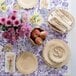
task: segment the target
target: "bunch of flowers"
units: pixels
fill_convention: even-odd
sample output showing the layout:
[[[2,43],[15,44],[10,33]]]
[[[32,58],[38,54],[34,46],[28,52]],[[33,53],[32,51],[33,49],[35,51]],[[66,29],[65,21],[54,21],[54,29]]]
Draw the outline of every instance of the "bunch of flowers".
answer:
[[[28,36],[30,32],[31,28],[32,27],[28,24],[26,23],[28,22],[23,22],[21,18],[20,20],[17,16],[17,12],[14,12],[6,18],[2,17],[0,19],[0,26],[1,30],[3,30],[4,31],[2,36],[8,40],[8,41],[13,43],[15,41],[18,39],[20,38],[18,37],[21,37]]]

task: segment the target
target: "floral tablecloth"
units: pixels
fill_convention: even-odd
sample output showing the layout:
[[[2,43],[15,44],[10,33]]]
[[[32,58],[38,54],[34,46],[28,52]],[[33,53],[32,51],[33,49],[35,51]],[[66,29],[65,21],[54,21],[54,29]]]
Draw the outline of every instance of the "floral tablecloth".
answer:
[[[39,46],[33,46],[28,38],[26,36],[24,39],[20,39],[16,42],[18,43],[15,43],[13,47],[13,51],[11,52],[13,52],[17,55],[22,51],[19,49],[24,49],[24,51],[27,50],[32,52],[37,56],[38,60],[38,69],[33,73],[29,75],[24,75],[17,71],[17,68],[15,72],[16,73],[9,74],[11,73],[6,73],[5,70],[5,53],[7,52],[3,51],[4,52],[0,51],[0,76],[65,76],[68,71],[68,69],[69,69],[67,65],[64,65],[62,68],[58,69],[48,67],[44,62],[41,53],[42,55],[42,52],[44,45],[46,42],[47,41],[52,39],[57,38],[61,39],[67,42],[66,35],[67,34],[61,35],[59,33],[55,32],[49,28],[46,24],[47,23],[43,23],[40,27],[49,32],[47,33],[49,34],[45,41],[43,45]],[[22,9],[18,10],[18,14],[19,14],[18,16],[20,17],[20,14],[25,13],[25,12],[29,14],[30,15],[34,13],[34,11],[38,11],[42,16],[44,19],[45,21],[47,18],[48,12],[52,10],[53,8],[57,7],[61,7],[65,9],[68,9],[68,4],[69,6],[68,0],[50,0],[50,9],[46,10],[47,9],[39,9],[39,0],[38,0],[38,4],[37,7],[30,10],[26,10]],[[7,18],[8,13],[9,15],[10,13],[13,9],[13,5],[18,1],[15,0],[4,0],[6,1],[2,4],[5,5],[7,8],[7,10],[1,10],[0,8],[0,16],[4,17],[5,15]],[[2,38],[2,31],[0,31],[0,45],[4,46],[7,42],[6,40]],[[1,5],[0,3],[0,7],[1,9]]]

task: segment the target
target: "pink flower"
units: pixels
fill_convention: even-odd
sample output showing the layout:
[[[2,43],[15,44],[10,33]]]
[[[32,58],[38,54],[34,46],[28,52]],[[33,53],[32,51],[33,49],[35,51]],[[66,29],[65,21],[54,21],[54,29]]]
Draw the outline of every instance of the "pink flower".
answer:
[[[21,31],[25,32],[27,28],[26,29],[26,25],[24,25],[21,27]]]
[[[16,39],[15,35],[12,36],[12,41],[15,41]]]
[[[10,27],[8,26],[12,26],[12,21],[9,19],[7,19],[5,23],[5,26]]]
[[[11,39],[12,37],[12,41],[16,41],[19,37],[19,35],[17,34],[12,34]]]
[[[14,16],[13,14],[10,18],[12,19],[10,20],[15,20],[16,18],[15,14]]]
[[[13,21],[17,18],[17,13],[18,12],[14,11],[13,12],[12,11],[8,17],[10,19]]]
[[[0,21],[0,27],[2,24],[1,19]]]
[[[24,37],[25,36],[25,32],[21,30],[19,30],[19,35],[20,37]]]
[[[19,37],[19,34],[17,34],[19,33],[15,34],[16,38],[16,41]]]
[[[23,22],[20,21],[17,17],[17,12],[15,11],[13,11],[6,20],[6,18],[1,18],[0,20],[0,24],[4,25],[3,24],[8,28],[5,32],[4,32],[2,36],[8,40],[8,41],[13,42],[17,40],[17,38],[18,40],[20,36],[21,37],[28,36],[30,32],[31,28],[31,26],[27,24],[25,24],[25,23],[27,19],[27,15],[24,14],[23,17]],[[11,26],[11,27],[10,28],[10,26]]]
[[[20,21],[16,19],[13,23],[13,26],[19,26],[20,25]]]
[[[27,30],[27,31],[31,31],[32,29],[33,28],[29,25],[26,26]]]
[[[21,27],[25,25],[25,23],[20,23],[20,25]]]
[[[10,33],[6,31],[7,32],[4,32],[2,36],[5,38],[9,39],[10,37]]]
[[[3,24],[5,24],[6,19],[4,17],[0,19],[0,22]]]
[[[32,29],[31,26],[26,24],[27,25],[23,25],[20,30],[19,33],[20,34],[24,36],[29,36],[31,29]]]
[[[19,33],[19,29],[16,29],[16,33],[18,34]]]
[[[14,9],[13,14],[17,14],[17,10],[16,12]]]
[[[11,34],[15,34],[15,31],[13,27],[12,28],[8,28],[8,32]]]

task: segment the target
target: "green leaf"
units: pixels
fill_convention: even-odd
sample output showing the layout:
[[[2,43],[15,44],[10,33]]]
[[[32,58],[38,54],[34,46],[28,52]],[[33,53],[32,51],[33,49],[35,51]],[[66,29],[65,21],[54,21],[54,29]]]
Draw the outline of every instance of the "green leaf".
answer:
[[[4,26],[2,28],[3,31],[6,31],[7,28]]]

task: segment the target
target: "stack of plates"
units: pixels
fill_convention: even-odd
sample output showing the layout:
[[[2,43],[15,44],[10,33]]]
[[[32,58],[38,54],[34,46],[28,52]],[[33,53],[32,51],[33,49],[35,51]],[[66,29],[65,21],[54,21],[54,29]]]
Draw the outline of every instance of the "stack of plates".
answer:
[[[59,68],[66,64],[68,62],[70,54],[70,51],[68,45],[63,41],[58,39],[54,39],[52,40],[47,42],[44,48],[43,53],[43,57],[46,63],[52,67],[57,68]]]

